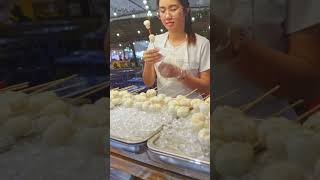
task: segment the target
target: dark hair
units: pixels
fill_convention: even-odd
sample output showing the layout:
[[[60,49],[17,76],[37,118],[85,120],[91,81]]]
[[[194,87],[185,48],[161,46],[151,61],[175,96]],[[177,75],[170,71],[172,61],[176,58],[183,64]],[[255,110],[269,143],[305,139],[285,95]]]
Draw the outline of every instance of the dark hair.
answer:
[[[187,33],[188,43],[195,44],[196,42],[196,38],[195,34],[192,29],[192,21],[191,14],[190,5],[188,0],[179,0],[180,4],[183,6],[184,10],[185,14],[186,12],[185,20],[185,24],[184,31]],[[157,4],[159,8],[159,4],[160,0],[157,0]]]

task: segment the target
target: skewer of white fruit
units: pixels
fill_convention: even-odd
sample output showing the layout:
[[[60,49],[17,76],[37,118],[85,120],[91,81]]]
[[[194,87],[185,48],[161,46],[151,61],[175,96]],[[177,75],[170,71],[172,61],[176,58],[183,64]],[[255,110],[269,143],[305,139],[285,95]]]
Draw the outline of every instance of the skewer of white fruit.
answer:
[[[89,104],[85,104],[87,105],[84,105],[79,108],[77,113],[75,119],[77,122],[83,123],[87,125],[87,127],[94,127],[105,124],[107,121],[107,117],[108,115],[106,110],[101,108],[97,108],[95,105]]]
[[[150,109],[151,101],[146,101],[142,103],[142,110],[145,111],[149,111]]]
[[[16,137],[21,137],[26,135],[32,128],[32,120],[25,116],[20,116],[11,118],[4,124],[3,129],[3,133],[6,135],[12,136],[18,138]]]
[[[147,89],[146,96],[150,98],[151,97],[153,97],[157,95],[157,94],[156,90],[152,89],[149,89],[148,91]]]
[[[0,125],[1,125],[6,122],[9,118],[11,116],[14,114],[9,106],[5,105],[2,105],[0,108]]]
[[[52,145],[62,145],[67,143],[73,132],[71,119],[70,121],[69,118],[67,121],[63,120],[58,120],[56,121],[51,125],[49,127],[44,133],[42,137],[43,142],[51,146]]]
[[[148,29],[149,31],[150,27],[151,24],[149,20],[146,20],[142,23],[145,25],[146,29]]]
[[[34,120],[32,129],[33,129],[34,132],[41,132],[41,133],[45,131],[51,124],[57,120],[62,120],[67,121],[68,119],[66,115],[64,114],[56,114],[53,116],[42,116],[35,120]]]
[[[29,105],[30,111],[38,111],[45,107],[52,102],[57,100],[60,99],[54,92],[50,91],[46,91],[38,94],[33,95],[30,97],[29,98]]]
[[[320,111],[318,112],[317,112],[311,116],[303,123],[303,127],[305,127],[312,130],[316,132],[320,132]]]
[[[136,101],[135,103],[134,101],[133,107],[137,108],[138,109],[142,110],[142,106],[143,102]]]
[[[234,177],[238,177],[243,175],[249,171],[254,162],[254,154],[253,147],[249,144],[232,142],[232,143],[225,144],[220,147],[217,151],[214,157],[215,157],[215,165],[217,170],[222,176],[227,177],[229,176]]]
[[[191,123],[196,130],[198,130],[204,127],[206,119],[206,116],[201,113],[196,113],[192,115],[191,119]]]
[[[150,106],[150,110],[153,112],[160,112],[162,109],[162,105],[160,104],[153,104]]]
[[[128,107],[132,107],[134,103],[135,102],[131,99],[127,99],[124,103],[125,106]]]
[[[105,141],[107,134],[107,128],[101,127],[97,128],[88,128],[82,129],[75,134],[72,139],[73,144],[79,147],[81,147],[81,149],[85,149],[89,152],[93,153],[104,154],[104,147]]]
[[[317,158],[319,158],[320,152],[320,146],[319,139],[316,139],[313,132],[310,132],[301,130],[290,134],[286,143],[286,148],[288,160],[290,162],[298,164],[301,168],[305,168],[305,170],[309,170],[313,168],[316,162]]]
[[[287,179],[294,180],[305,180],[303,170],[294,164],[287,162],[279,162],[270,165],[264,168],[258,176],[258,179],[261,180],[289,180]]]
[[[189,107],[181,106],[177,106],[176,108],[177,116],[180,117],[187,117],[189,115],[190,109]]]
[[[204,128],[200,130],[198,134],[198,140],[199,140],[201,144],[210,144],[210,129],[206,128]]]
[[[59,99],[55,101],[54,101],[45,107],[44,108],[40,113],[40,115],[50,115],[58,113],[61,113],[68,114],[70,109],[69,105],[63,101]]]

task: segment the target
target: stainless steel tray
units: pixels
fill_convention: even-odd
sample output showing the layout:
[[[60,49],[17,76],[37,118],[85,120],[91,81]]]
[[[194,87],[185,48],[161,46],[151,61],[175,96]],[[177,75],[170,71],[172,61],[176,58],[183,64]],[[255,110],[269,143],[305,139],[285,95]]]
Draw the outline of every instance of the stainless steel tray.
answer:
[[[114,135],[110,134],[110,145],[116,148],[131,152],[138,153],[140,153],[147,149],[147,143],[148,139],[149,139],[160,132],[162,130],[162,126],[161,125],[158,129],[145,138],[138,140],[133,140],[125,139],[120,137],[112,136]]]
[[[147,143],[147,146],[151,155],[158,157],[161,161],[178,166],[188,168],[197,171],[199,171],[210,174],[210,163],[209,161],[199,160],[194,158],[168,151],[163,150],[158,148],[155,144],[155,143],[158,139],[160,137],[160,133],[158,133],[158,134],[149,139]]]

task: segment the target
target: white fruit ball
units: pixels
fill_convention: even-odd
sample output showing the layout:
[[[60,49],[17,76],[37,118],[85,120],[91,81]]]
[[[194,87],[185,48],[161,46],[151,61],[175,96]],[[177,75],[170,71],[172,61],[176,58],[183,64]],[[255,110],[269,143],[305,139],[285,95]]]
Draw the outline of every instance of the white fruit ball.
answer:
[[[221,175],[226,177],[229,176],[235,177],[239,177],[247,173],[253,164],[254,162],[254,153],[253,148],[251,145],[243,143],[239,143],[233,142],[234,143],[230,143],[222,145],[217,151],[215,155],[215,165],[217,170]]]
[[[176,113],[177,111],[177,116],[180,117],[187,117],[188,116],[190,111],[189,107],[181,106],[183,107],[178,107]]]

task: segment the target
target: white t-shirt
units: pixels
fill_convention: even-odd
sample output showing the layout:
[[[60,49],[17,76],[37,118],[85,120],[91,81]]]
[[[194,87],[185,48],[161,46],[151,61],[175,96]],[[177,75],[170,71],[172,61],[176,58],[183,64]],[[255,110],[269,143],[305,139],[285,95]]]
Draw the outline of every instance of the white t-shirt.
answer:
[[[155,36],[155,40],[154,45],[156,48],[160,48],[160,53],[164,52],[164,51],[169,53],[163,53],[164,57],[163,61],[167,61],[185,70],[194,76],[199,76],[200,72],[206,71],[210,69],[210,44],[209,40],[202,36],[196,34],[196,45],[189,44],[185,42],[176,47],[173,47],[168,40],[168,32]],[[185,95],[191,92],[194,89],[191,89],[175,78],[165,78],[160,75],[158,68],[161,62],[159,62],[154,65],[156,71],[157,79],[157,85],[159,92],[170,96],[174,97],[178,95]],[[200,94],[194,93],[188,97],[193,98],[199,97]],[[148,49],[154,47],[150,43]]]

